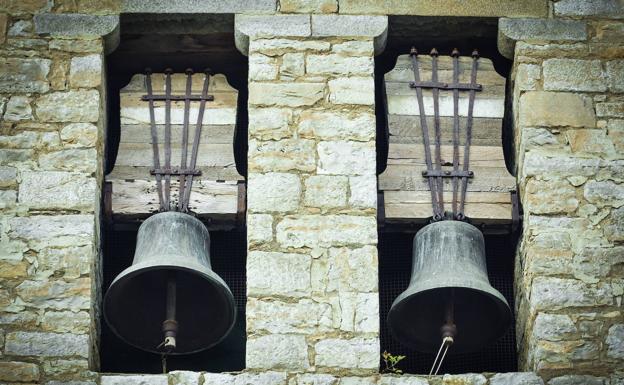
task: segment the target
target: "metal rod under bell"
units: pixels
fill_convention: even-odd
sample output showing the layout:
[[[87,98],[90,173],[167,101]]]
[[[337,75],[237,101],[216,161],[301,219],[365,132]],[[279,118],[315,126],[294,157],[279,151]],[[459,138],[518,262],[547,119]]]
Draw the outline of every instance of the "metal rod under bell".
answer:
[[[165,351],[171,351],[176,349],[176,339],[178,328],[176,317],[176,303],[177,297],[176,274],[175,272],[169,272],[167,278],[166,301],[166,317],[163,323],[162,330],[163,330],[165,339],[163,344]]]

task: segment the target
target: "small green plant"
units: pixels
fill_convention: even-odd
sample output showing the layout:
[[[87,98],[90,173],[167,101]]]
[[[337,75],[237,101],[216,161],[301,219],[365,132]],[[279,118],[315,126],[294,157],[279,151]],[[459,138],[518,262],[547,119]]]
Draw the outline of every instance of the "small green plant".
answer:
[[[385,368],[382,371],[382,373],[403,374],[403,371],[395,366],[407,356],[400,355],[393,355],[386,351],[381,354],[385,364]]]

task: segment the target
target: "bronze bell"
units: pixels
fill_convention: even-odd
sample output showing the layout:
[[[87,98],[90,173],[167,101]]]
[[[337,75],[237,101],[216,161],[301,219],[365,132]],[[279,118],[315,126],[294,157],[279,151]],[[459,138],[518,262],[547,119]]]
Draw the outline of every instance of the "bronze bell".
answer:
[[[447,220],[434,223],[422,228],[416,235],[413,242],[413,263],[411,279],[408,288],[394,300],[388,315],[388,321],[392,334],[397,340],[415,350],[435,354],[444,338],[450,337],[454,347],[448,353],[458,353],[476,351],[499,338],[506,332],[511,320],[511,309],[502,294],[490,285],[487,273],[483,235],[476,227],[464,222]]]
[[[200,351],[215,345],[228,335],[234,324],[236,316],[236,308],[234,298],[226,283],[212,270],[210,262],[210,239],[208,231],[201,221],[187,214],[176,212],[162,212],[148,218],[139,228],[133,264],[117,276],[106,293],[104,300],[104,316],[112,331],[127,343],[143,350],[156,353],[166,351],[171,354],[186,354]]]

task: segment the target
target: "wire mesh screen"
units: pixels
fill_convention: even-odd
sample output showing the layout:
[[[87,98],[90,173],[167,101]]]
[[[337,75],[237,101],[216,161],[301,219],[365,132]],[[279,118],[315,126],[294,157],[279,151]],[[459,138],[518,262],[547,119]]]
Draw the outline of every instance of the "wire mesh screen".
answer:
[[[187,370],[217,372],[243,370],[245,365],[245,346],[246,340],[245,327],[246,281],[246,233],[242,231],[211,231],[211,262],[213,270],[227,283],[235,298],[238,313],[236,323],[229,335],[220,343],[212,348],[202,352],[181,356],[168,356],[167,363],[167,370]],[[162,373],[161,356],[137,349],[125,343],[112,333],[102,318],[100,349],[101,371],[121,373]],[[113,279],[123,270],[132,264],[136,242],[137,231],[106,231],[104,244],[103,293],[105,293]]]
[[[422,353],[411,350],[394,339],[391,334],[386,321],[387,314],[395,298],[407,288],[411,275],[413,233],[379,233],[379,277],[381,332],[381,351],[387,351],[394,355],[403,355],[407,357],[398,364],[398,368],[406,373],[421,374],[428,374],[436,355]],[[513,321],[506,334],[496,342],[478,352],[463,354],[452,354],[452,346],[439,372],[454,374],[472,372],[512,372],[517,370],[517,355],[515,347],[515,325]],[[485,238],[488,272],[490,284],[504,295],[512,309],[514,308],[513,299],[513,258],[515,251],[515,238],[511,236],[487,235]],[[384,369],[385,365],[382,359],[380,368]]]

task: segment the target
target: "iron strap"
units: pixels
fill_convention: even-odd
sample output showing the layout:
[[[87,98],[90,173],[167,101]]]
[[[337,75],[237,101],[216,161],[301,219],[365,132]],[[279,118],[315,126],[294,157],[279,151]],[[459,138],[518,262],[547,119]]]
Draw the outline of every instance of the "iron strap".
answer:
[[[429,134],[423,101],[422,88],[416,86],[415,88],[418,103],[421,127],[422,131],[427,170],[433,170],[431,156]],[[438,202],[436,188],[437,190],[437,185],[433,177],[427,177],[428,183],[431,195],[433,214],[433,220],[441,220],[443,216],[443,210],[441,210]],[[416,85],[420,82],[420,77],[417,56],[417,52],[415,48],[412,48],[410,55],[415,82]]]
[[[210,75],[207,69],[201,95],[193,95],[191,91],[193,70],[186,69],[186,86],[184,95],[172,95],[172,69],[165,69],[165,95],[154,95],[152,86],[151,69],[146,69],[146,86],[147,94],[140,99],[148,102],[150,118],[151,138],[153,154],[153,167],[149,173],[155,176],[158,194],[160,211],[174,210],[188,213],[189,208],[190,192],[192,187],[193,177],[201,175],[201,171],[196,168],[197,159],[206,102],[215,100],[213,96],[208,94]],[[171,101],[184,101],[184,116],[182,134],[180,167],[172,166],[171,113]],[[159,144],[155,118],[154,101],[165,101],[164,147],[165,159],[162,168],[160,163]],[[192,144],[190,164],[188,164],[189,131],[189,120],[191,101],[199,101],[198,121],[195,127],[194,139]],[[179,181],[179,193],[177,205],[171,203],[171,176],[177,176]],[[165,182],[163,188],[163,178]]]
[[[472,66],[470,78],[470,83],[459,83],[459,52],[456,48],[451,52],[452,62],[452,83],[440,82],[438,78],[438,51],[434,48],[431,52],[431,81],[424,81],[420,79],[417,49],[412,48],[410,57],[415,80],[409,83],[410,88],[415,89],[419,110],[421,127],[423,138],[426,170],[421,173],[427,180],[431,195],[433,214],[433,222],[447,218],[444,208],[444,187],[443,178],[452,178],[452,219],[459,220],[465,220],[464,211],[468,179],[474,177],[474,172],[469,170],[470,150],[472,135],[473,115],[475,96],[475,92],[483,90],[482,85],[476,83],[478,60],[479,56],[476,50],[472,53]],[[443,170],[441,155],[441,137],[439,95],[439,90],[451,90],[453,94],[453,129],[452,133],[453,153],[452,170]],[[423,89],[431,89],[434,115],[435,145],[435,164],[432,158],[430,141],[423,99]],[[459,90],[469,91],[468,107],[462,166],[460,170],[460,152]]]

